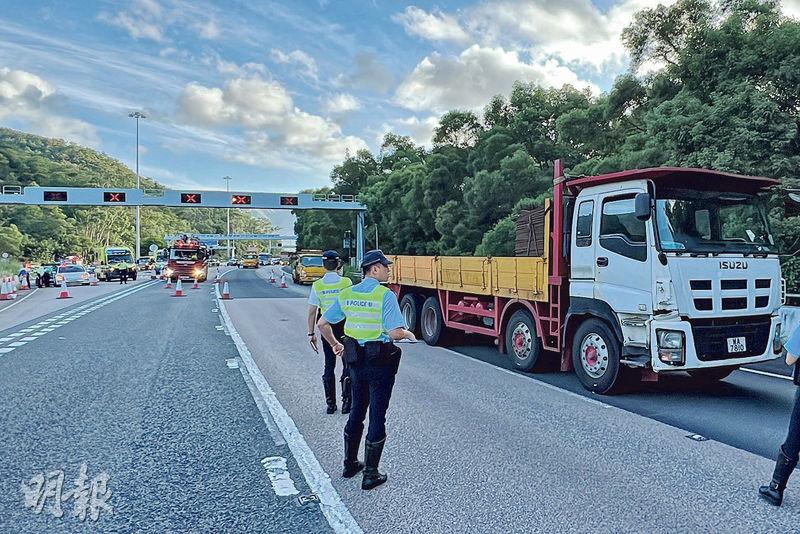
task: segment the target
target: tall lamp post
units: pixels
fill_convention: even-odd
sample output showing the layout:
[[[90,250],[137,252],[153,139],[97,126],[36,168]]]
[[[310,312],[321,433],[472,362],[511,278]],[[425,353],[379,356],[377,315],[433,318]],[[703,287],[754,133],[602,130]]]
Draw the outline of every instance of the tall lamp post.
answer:
[[[139,120],[147,117],[139,111],[129,113],[128,117],[136,119],[136,188],[140,189],[139,159]],[[134,261],[137,261],[141,250],[141,227],[140,206],[136,205],[136,218],[135,223],[136,227],[135,250]]]
[[[230,236],[231,232],[230,221],[230,208],[227,208],[227,219],[228,251],[228,259],[230,260],[232,257],[232,253]],[[229,187],[230,181],[233,178],[229,176],[224,176],[223,178],[226,182],[226,191],[228,192],[230,191]]]

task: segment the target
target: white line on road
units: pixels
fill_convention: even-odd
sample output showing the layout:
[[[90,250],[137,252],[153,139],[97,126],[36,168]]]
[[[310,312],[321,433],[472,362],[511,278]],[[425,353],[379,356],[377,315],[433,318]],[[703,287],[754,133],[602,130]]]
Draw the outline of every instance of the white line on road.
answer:
[[[788,380],[792,380],[791,376],[782,375],[754,369],[744,368],[740,368],[739,371],[747,372],[760,375]]]
[[[295,495],[299,493],[294,484],[287,467],[287,462],[285,458],[281,457],[267,457],[261,460],[262,465],[266,470],[272,484],[274,490],[277,496],[286,496]]]
[[[0,313],[9,309],[18,304],[22,302],[34,294],[40,288],[35,288],[37,289],[34,289],[27,295],[21,299],[20,299],[8,306],[2,309],[0,309]]]
[[[255,386],[286,441],[312,492],[320,498],[320,508],[334,532],[343,534],[364,533],[351,514],[332,484],[329,476],[322,467],[289,414],[278,400],[273,390],[254,361],[246,344],[236,330],[228,314],[224,303],[217,288],[215,292],[218,306],[221,312],[227,328],[245,366]]]
[[[10,352],[14,350],[13,346],[8,348],[0,348],[0,354],[5,354]]]

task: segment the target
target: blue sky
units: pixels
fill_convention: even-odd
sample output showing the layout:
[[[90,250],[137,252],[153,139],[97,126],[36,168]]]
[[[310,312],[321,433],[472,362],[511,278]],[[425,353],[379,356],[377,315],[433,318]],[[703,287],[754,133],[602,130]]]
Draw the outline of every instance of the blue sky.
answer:
[[[100,150],[132,166],[134,158],[134,123],[126,114],[141,109],[149,117],[141,123],[140,160],[142,173],[175,188],[223,188],[222,175],[233,176],[232,187],[241,190],[288,192],[329,184],[330,168],[346,154],[364,146],[376,152],[382,135],[389,130],[408,135],[425,144],[437,119],[446,109],[480,109],[494,93],[507,93],[516,78],[556,87],[566,82],[598,92],[606,90],[628,63],[618,35],[637,9],[654,5],[656,0],[553,0],[445,1],[408,4],[382,0],[345,2],[333,0],[269,1],[126,0],[118,2],[11,2],[0,14],[0,125],[79,142]]]

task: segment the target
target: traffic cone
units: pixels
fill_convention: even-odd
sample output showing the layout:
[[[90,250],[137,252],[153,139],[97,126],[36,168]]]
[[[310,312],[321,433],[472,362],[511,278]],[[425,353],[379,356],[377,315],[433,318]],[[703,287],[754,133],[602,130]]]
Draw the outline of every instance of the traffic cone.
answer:
[[[27,281],[27,277],[24,277],[20,278],[20,285],[19,290],[21,291],[25,290],[29,290],[30,288]]]
[[[227,300],[231,300],[231,298],[229,290],[229,285],[227,281],[225,281],[223,288],[223,290],[222,299]]]
[[[90,276],[89,280],[90,282],[90,286],[98,286],[98,280],[96,274],[97,273],[91,273]]]
[[[285,280],[285,273],[282,273],[281,276],[281,282],[279,287],[282,288],[287,288],[287,286]]]
[[[8,288],[8,284],[5,278],[0,283],[0,300],[13,300],[14,296],[9,293]]]
[[[167,289],[172,289],[172,282],[171,277],[168,277],[166,278],[167,282],[164,288]],[[180,281],[180,279],[177,280]]]
[[[62,280],[61,286],[61,290],[59,296],[56,298],[61,299],[66,299],[71,298],[68,291],[67,287],[66,282]]]
[[[193,287],[192,285],[191,289],[200,289],[198,281],[197,277],[196,279],[195,277]]]
[[[175,292],[173,296],[177,297],[181,297],[185,296],[183,293],[182,287],[182,283],[180,279],[181,278],[179,278],[175,287]]]
[[[276,278],[275,274],[274,269],[271,269],[271,272],[269,282],[274,284],[275,282],[276,284]]]
[[[17,291],[17,280],[18,280],[16,275],[15,275],[10,278],[11,285],[11,293],[16,295]]]

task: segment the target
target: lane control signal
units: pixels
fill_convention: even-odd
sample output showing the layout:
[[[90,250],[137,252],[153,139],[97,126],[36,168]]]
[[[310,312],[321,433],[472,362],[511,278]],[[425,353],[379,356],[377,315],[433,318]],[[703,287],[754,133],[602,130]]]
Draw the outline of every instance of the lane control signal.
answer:
[[[103,201],[109,203],[124,203],[126,200],[126,192],[115,192],[107,191],[103,193]]]
[[[67,191],[43,191],[43,201],[48,202],[66,202],[68,198]]]
[[[252,201],[251,195],[232,195],[231,200],[232,205],[251,205]]]
[[[181,193],[180,200],[181,204],[201,204],[201,193]]]

